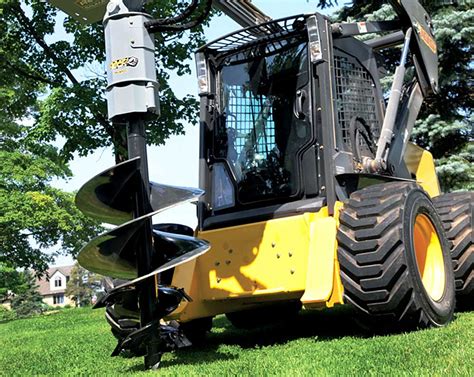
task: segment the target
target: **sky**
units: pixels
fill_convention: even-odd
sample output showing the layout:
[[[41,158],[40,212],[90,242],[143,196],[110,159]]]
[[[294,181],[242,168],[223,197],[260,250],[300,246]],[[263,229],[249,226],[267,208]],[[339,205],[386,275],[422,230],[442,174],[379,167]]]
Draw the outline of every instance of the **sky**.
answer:
[[[178,186],[198,187],[198,181],[199,127],[188,124],[185,128],[185,135],[171,136],[163,146],[148,146],[149,177],[151,181]],[[111,148],[103,148],[86,157],[75,157],[70,166],[74,177],[66,181],[60,180],[53,181],[53,185],[67,191],[73,191],[77,190],[92,177],[115,164]],[[336,7],[329,8],[322,11],[316,7],[317,0],[254,0],[253,3],[265,13],[275,19],[297,14],[318,12],[330,14],[335,11]],[[183,224],[193,227],[197,226],[196,210],[194,205],[186,204],[166,211],[152,218],[154,223],[171,222]],[[190,58],[190,66],[192,71],[190,75],[179,76],[172,74],[170,80],[171,87],[179,98],[189,94],[197,96],[197,84],[195,74],[194,56]],[[210,23],[205,29],[205,37],[210,41],[233,31],[240,29],[239,25],[224,15],[213,17]],[[64,265],[73,263],[72,257],[58,257],[55,262],[56,265]],[[68,38],[58,29],[57,34],[51,38]]]

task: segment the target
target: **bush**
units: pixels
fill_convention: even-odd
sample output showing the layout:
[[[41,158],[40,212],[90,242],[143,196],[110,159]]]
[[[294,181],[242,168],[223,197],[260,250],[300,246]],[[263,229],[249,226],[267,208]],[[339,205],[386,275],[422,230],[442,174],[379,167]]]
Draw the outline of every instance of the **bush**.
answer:
[[[0,322],[4,322],[12,320],[16,318],[16,312],[13,310],[8,309],[5,307],[1,305],[0,306]]]

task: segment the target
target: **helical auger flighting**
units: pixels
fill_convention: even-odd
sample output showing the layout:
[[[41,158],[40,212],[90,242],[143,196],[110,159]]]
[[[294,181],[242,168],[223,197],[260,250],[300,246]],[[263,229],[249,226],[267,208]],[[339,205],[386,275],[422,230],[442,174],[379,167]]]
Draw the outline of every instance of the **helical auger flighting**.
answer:
[[[102,222],[119,226],[96,237],[83,247],[78,256],[79,264],[90,271],[106,276],[107,285],[106,294],[97,301],[94,308],[106,307],[106,318],[119,342],[112,355],[112,357],[126,351],[138,356],[146,353],[146,345],[153,333],[159,332],[163,352],[191,344],[175,324],[166,324],[161,320],[176,309],[182,300],[192,300],[184,290],[170,285],[172,279],[162,274],[205,253],[210,247],[206,241],[193,237],[193,231],[189,227],[175,224],[154,224],[152,233],[153,255],[151,272],[138,277],[136,262],[136,246],[143,234],[141,230],[153,216],[170,208],[182,204],[196,201],[203,194],[203,190],[164,185],[150,182],[149,197],[145,215],[133,219],[134,199],[137,190],[143,189],[143,182],[140,172],[140,158],[136,157],[119,164],[97,175],[82,186],[76,196],[76,205],[85,214]],[[158,312],[150,323],[140,324],[138,298],[141,285],[154,279]]]

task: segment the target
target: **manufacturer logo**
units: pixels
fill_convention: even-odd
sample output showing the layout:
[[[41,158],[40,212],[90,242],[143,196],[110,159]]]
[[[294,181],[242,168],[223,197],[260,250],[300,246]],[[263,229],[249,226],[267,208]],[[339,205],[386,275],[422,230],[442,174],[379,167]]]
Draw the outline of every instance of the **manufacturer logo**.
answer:
[[[139,61],[137,57],[130,56],[132,57],[127,57],[118,59],[111,62],[109,67],[113,70],[126,67],[136,67]]]
[[[417,22],[414,25],[418,34],[420,38],[428,47],[435,55],[437,52],[437,46],[435,41],[429,33]]]

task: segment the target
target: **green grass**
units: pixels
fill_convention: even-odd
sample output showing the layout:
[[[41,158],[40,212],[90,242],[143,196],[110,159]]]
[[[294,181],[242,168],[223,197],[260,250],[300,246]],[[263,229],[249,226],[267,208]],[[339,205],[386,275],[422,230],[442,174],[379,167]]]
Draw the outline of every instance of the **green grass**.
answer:
[[[251,331],[235,330],[223,316],[214,319],[214,327],[205,345],[164,355],[160,371],[151,373],[180,376],[199,375],[217,376],[228,375],[396,375],[457,375],[474,376],[474,312],[457,313],[454,322],[447,327],[386,336],[367,337],[357,331],[350,311],[344,310],[302,313],[292,325],[275,325]],[[125,359],[108,357],[116,344],[104,319],[102,310],[80,309],[70,309],[46,316],[20,320],[0,324],[0,375],[115,375],[143,373],[142,358]]]

